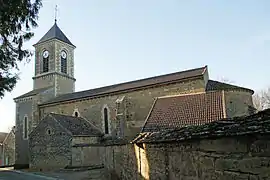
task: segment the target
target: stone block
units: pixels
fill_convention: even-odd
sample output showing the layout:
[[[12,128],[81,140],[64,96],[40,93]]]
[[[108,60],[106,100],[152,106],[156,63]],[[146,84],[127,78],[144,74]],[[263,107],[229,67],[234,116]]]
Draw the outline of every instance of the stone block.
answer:
[[[217,153],[226,154],[232,153],[233,152],[237,152],[241,153],[242,152],[244,153],[248,151],[247,145],[246,143],[242,143],[236,138],[225,138],[227,137],[213,140],[211,140],[208,139],[200,141],[200,143],[199,147],[200,151],[204,151],[208,152],[209,151]]]

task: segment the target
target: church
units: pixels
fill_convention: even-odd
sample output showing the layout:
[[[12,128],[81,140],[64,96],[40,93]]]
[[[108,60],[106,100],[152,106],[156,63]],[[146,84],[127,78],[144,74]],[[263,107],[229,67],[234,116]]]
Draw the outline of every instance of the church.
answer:
[[[61,30],[56,23],[49,30],[35,45],[35,70],[33,78],[33,90],[15,98],[16,108],[15,157],[15,163],[16,167],[47,168],[59,168],[85,166],[103,166],[107,161],[104,156],[107,146],[114,145],[118,143],[129,143],[141,133],[159,131],[193,125],[199,125],[229,117],[248,115],[254,112],[252,97],[254,90],[209,79],[208,66],[199,67],[187,70],[103,87],[75,92],[74,62],[74,51],[76,47]]]

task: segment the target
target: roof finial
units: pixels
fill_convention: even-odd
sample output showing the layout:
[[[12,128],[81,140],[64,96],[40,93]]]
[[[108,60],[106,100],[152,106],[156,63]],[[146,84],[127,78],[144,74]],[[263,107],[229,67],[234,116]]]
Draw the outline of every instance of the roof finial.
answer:
[[[55,7],[55,24],[57,21],[57,4]]]

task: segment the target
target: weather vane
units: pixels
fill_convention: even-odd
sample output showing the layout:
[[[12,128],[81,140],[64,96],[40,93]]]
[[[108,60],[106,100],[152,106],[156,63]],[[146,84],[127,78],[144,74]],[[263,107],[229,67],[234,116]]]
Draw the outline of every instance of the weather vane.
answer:
[[[57,4],[55,7],[55,24],[57,21]]]

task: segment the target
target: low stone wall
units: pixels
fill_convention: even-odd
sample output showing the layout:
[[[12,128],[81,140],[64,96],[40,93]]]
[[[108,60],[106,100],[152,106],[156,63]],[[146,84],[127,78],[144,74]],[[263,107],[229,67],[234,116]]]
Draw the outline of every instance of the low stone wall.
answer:
[[[104,153],[103,149],[104,149],[102,146],[96,145],[79,144],[72,147],[72,167],[93,166],[91,167],[99,166],[103,166],[103,159]]]
[[[138,179],[137,176],[140,173],[137,173],[137,161],[134,149],[132,144],[121,144],[123,145],[107,146],[105,148],[105,153],[104,164],[106,175],[105,175],[108,179],[112,180],[129,179],[129,180]]]
[[[270,177],[270,135],[264,136],[266,135],[248,135],[250,136],[226,137],[228,138],[213,139],[176,143],[145,144],[141,147],[131,144],[127,145],[109,146],[106,147],[106,152],[105,165],[108,175],[112,179],[166,179],[170,180],[189,179],[199,180],[206,179],[259,179]]]
[[[72,138],[72,154],[71,167],[82,167],[89,166],[94,167],[99,166],[103,166],[104,149],[103,145],[99,143],[100,141],[100,137],[96,137],[92,136],[92,137],[81,136],[77,136]]]
[[[181,143],[159,144],[153,144],[147,145],[145,149],[147,159],[144,163],[148,163],[149,169],[141,172],[144,177],[152,177],[149,179],[168,179],[172,180],[185,179],[229,179],[267,179],[270,175],[270,135],[265,136],[247,136],[223,138],[212,140],[205,140]]]
[[[108,175],[109,179],[146,179],[183,180],[222,179],[226,180],[237,179],[268,179],[270,175],[270,112],[266,111],[249,117],[245,117],[216,122],[204,126],[185,128],[179,130],[146,134],[140,136],[131,144],[108,146],[105,149],[105,168]]]

